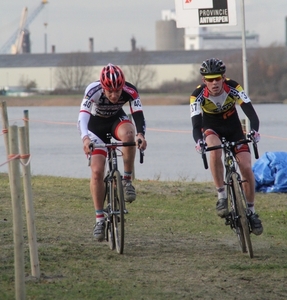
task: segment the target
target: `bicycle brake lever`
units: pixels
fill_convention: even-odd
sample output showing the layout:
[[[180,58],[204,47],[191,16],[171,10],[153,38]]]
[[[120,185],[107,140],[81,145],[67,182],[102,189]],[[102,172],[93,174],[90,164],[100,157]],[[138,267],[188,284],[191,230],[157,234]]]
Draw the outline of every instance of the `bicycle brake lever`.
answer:
[[[88,166],[92,165],[91,164],[91,157],[92,155],[91,154],[94,148],[93,146],[93,142],[92,141],[89,145],[90,153],[89,151],[88,158]]]
[[[139,148],[140,156],[140,162],[142,165],[144,158],[144,150],[143,150]],[[141,143],[142,145],[142,140],[140,139],[138,139],[137,141],[138,147]]]
[[[140,153],[140,163],[142,164],[144,160],[144,150],[139,149]]]

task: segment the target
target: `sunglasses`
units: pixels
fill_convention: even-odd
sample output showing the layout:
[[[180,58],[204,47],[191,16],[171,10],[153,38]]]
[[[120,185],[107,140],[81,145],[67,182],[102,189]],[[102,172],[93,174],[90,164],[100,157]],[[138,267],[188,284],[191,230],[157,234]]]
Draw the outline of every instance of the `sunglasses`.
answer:
[[[220,77],[210,78],[205,78],[204,77],[205,81],[210,82],[216,81],[217,82],[221,80],[222,78],[222,76],[218,76]]]
[[[123,90],[122,89],[114,90],[110,90],[106,89],[107,92],[112,93],[119,93]]]

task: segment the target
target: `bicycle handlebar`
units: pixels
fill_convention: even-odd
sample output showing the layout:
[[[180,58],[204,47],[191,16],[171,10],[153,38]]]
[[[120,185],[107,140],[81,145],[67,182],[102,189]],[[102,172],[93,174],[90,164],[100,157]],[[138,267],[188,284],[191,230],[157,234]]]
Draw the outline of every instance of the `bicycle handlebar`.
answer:
[[[227,141],[224,137],[220,140],[222,140],[222,143],[219,145],[207,147],[206,143],[202,141],[200,144],[201,146],[201,152],[204,165],[205,169],[208,169],[208,165],[206,156],[206,152],[219,149],[230,149],[236,146],[236,145],[247,144],[251,142],[253,143],[253,147],[254,153],[255,158],[258,159],[259,157],[257,143],[254,137],[255,133],[256,132],[252,130],[251,132],[247,134],[247,138],[245,139],[233,142],[231,142]]]
[[[92,141],[89,145],[90,151],[90,153],[97,148],[102,148],[115,149],[119,147],[120,147],[139,146],[142,142],[141,138],[140,140],[139,138],[137,142],[120,142],[102,143],[96,143]],[[144,150],[140,149],[139,148],[140,158],[140,163],[142,164],[144,160]],[[89,165],[90,167],[90,162],[91,154],[90,154],[89,155]]]
[[[134,142],[121,142],[103,143],[99,143],[91,142],[89,146],[91,150],[93,150],[97,148],[105,148],[114,149],[119,147],[136,146],[136,143]]]

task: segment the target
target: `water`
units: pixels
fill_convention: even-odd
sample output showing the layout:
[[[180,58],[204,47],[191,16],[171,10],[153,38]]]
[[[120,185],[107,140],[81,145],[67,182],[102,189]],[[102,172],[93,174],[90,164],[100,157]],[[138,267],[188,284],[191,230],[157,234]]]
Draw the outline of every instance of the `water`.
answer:
[[[188,105],[182,106],[147,106],[143,108],[147,122],[147,130],[146,137],[148,144],[143,164],[139,164],[139,156],[137,152],[135,166],[135,175],[137,179],[166,180],[211,181],[210,170],[205,170],[200,156],[195,150],[192,136]],[[10,125],[23,126],[23,111],[27,109],[29,113],[30,150],[31,154],[31,169],[32,175],[47,175],[80,178],[90,178],[90,170],[87,164],[87,160],[82,150],[82,143],[76,125],[79,107],[8,107],[8,117]],[[259,154],[269,151],[287,151],[287,125],[286,114],[287,106],[282,104],[263,104],[254,106],[260,119],[260,126],[261,140],[259,144]],[[0,164],[7,162],[3,134],[0,140]],[[8,165],[6,164],[0,167],[0,172],[8,172]],[[238,110],[241,118],[245,118],[239,107]]]

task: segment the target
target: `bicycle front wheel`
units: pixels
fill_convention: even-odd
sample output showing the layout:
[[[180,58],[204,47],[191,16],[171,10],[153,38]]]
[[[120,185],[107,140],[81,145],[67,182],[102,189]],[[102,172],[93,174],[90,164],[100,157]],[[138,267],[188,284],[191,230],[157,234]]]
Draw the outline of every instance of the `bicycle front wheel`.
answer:
[[[250,233],[247,216],[246,211],[246,204],[244,192],[243,193],[242,187],[237,177],[238,176],[236,173],[232,174],[232,178],[235,196],[236,197],[235,206],[236,204],[236,209],[240,217],[239,222],[247,248],[250,258],[253,258],[253,250],[251,240]]]
[[[106,221],[106,239],[109,245],[109,247],[112,251],[113,249],[114,251],[115,247],[114,230],[111,222],[110,221]]]
[[[125,209],[124,195],[121,175],[120,175],[119,171],[115,171],[113,177],[114,194],[112,207],[113,215],[113,219],[114,237],[115,241],[116,249],[118,253],[122,254],[124,249],[124,207]]]
[[[226,181],[230,184],[227,185],[227,193],[231,208],[230,213],[230,225],[237,237],[239,244],[240,248],[244,254],[245,252],[246,254],[247,250],[244,235],[242,228],[239,222],[239,214],[236,207],[236,196],[235,194],[233,182],[231,178],[230,178]]]
[[[115,192],[113,186],[113,182],[107,182],[106,185],[106,195],[107,205],[105,211],[104,209],[106,228],[105,227],[106,233],[105,231],[106,240],[108,243],[110,249],[113,250],[115,249],[114,226],[113,228],[113,217],[111,212],[112,210],[112,199],[114,199],[114,194]]]

